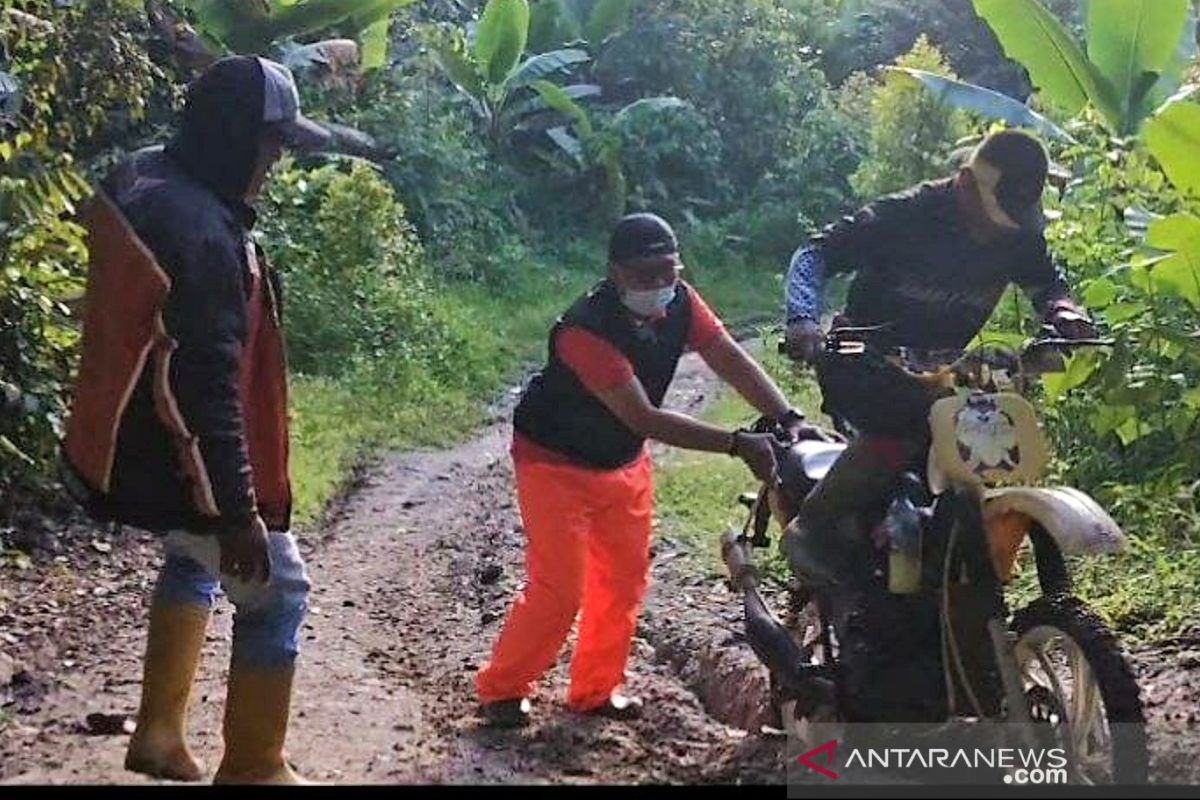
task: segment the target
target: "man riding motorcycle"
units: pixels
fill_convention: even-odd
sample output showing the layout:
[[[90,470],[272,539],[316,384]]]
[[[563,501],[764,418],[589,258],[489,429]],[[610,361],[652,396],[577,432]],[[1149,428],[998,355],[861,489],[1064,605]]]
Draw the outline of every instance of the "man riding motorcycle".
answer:
[[[784,534],[783,547],[794,573],[815,584],[837,583],[845,574],[849,557],[866,541],[867,531],[838,522],[882,499],[901,471],[925,452],[929,444],[928,412],[936,396],[930,387],[882,361],[822,353],[825,336],[819,324],[824,279],[833,273],[855,272],[845,311],[834,320],[834,327],[869,327],[871,347],[927,351],[963,348],[983,327],[1009,283],[1016,283],[1030,298],[1043,320],[1065,338],[1094,337],[1094,326],[1069,297],[1065,276],[1048,254],[1040,202],[1048,171],[1048,157],[1041,143],[1026,133],[1008,129],[986,137],[956,174],[880,199],[825,229],[792,257],[785,286],[787,317],[786,349],[791,357],[816,364],[826,412],[850,422],[858,435],[806,499]]]

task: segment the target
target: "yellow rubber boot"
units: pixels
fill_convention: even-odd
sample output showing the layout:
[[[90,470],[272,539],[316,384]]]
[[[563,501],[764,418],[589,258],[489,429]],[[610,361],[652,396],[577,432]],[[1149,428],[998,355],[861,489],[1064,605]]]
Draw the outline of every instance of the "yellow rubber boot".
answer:
[[[271,668],[239,666],[235,664],[230,672],[223,730],[225,743],[224,756],[214,779],[215,784],[303,784],[308,783],[294,772],[286,762],[283,750],[288,724],[294,669],[293,665]]]
[[[192,686],[198,665],[210,612],[205,606],[156,603],[151,606],[149,633],[145,659],[141,698],[136,729],[130,741],[125,760],[125,769],[158,778],[180,781],[199,781],[203,776],[202,768],[189,751],[185,739],[186,719]]]

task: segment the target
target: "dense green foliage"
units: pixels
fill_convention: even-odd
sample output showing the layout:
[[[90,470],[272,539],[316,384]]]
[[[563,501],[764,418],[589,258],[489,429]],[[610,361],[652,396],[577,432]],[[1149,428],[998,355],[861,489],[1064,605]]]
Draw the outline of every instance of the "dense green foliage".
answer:
[[[9,3],[0,12],[0,71],[6,95],[0,125],[0,412],[0,508],[52,458],[63,418],[65,381],[72,366],[77,335],[66,303],[79,295],[85,254],[84,231],[68,217],[89,193],[88,168],[105,163],[115,142],[134,140],[144,129],[151,107],[164,101],[154,83],[166,77],[146,56],[140,18],[110,0],[62,8],[49,0]]]
[[[850,181],[859,196],[866,199],[901,190],[921,181],[947,174],[947,155],[968,129],[965,114],[947,106],[903,75],[889,72],[885,74],[871,98],[871,136],[867,153]],[[925,71],[951,78],[956,78],[937,49],[923,37],[917,40],[912,50],[897,60],[898,66]]]
[[[828,107],[827,84],[817,65],[818,43],[831,3],[812,0],[805,2],[698,2],[694,0],[669,0],[640,6],[628,31],[612,39],[594,69],[607,94],[627,100],[639,95],[669,94],[689,99],[711,122],[724,144],[723,160],[725,175],[737,192],[734,201],[757,193],[760,201],[787,199],[791,203],[804,203],[807,192],[800,189],[807,176],[786,168],[803,150],[821,146],[834,153],[850,133],[834,129],[822,131],[823,137],[802,137],[805,118]],[[718,202],[721,198],[714,190],[707,199]],[[829,208],[812,209],[815,216]]]
[[[386,358],[391,363],[419,365],[448,378],[454,375],[453,361],[463,345],[450,332],[447,322],[434,314],[422,249],[389,185],[368,167],[358,163],[342,172],[333,164],[311,171],[297,171],[284,164],[267,190],[266,221],[261,231],[263,242],[284,272],[288,304],[287,327],[290,363],[302,373],[338,377],[361,365]]]
[[[329,114],[372,135],[383,152],[377,162],[404,207],[439,276],[476,280],[499,286],[514,277],[507,270],[524,257],[520,234],[528,232],[515,198],[527,187],[507,163],[497,162],[474,132],[456,96],[441,90],[439,74],[429,59],[416,58],[385,73],[375,75],[356,95],[314,95],[313,100],[325,104]]]
[[[840,5],[839,14],[831,29],[822,59],[827,75],[838,83],[855,71],[878,64],[889,64],[910,50],[922,35],[946,56],[952,69],[968,81],[1023,97],[1029,93],[1029,85],[1020,66],[1002,58],[1000,46],[991,30],[978,16],[970,3],[959,0],[845,0]],[[1076,4],[1076,0],[1061,0],[1066,9]]]
[[[1133,482],[1150,475],[1175,474],[1182,479],[1200,472],[1200,431],[1196,412],[1200,400],[1193,388],[1200,379],[1200,344],[1194,324],[1200,297],[1196,290],[1199,265],[1183,263],[1188,276],[1171,274],[1169,264],[1153,264],[1140,254],[1140,237],[1125,224],[1126,209],[1141,209],[1164,213],[1195,207],[1195,203],[1179,195],[1145,151],[1115,149],[1095,130],[1089,139],[1062,154],[1073,159],[1084,176],[1068,188],[1060,203],[1062,218],[1048,231],[1057,250],[1081,287],[1081,297],[1100,314],[1116,343],[1111,352],[1077,356],[1062,379],[1050,384],[1047,399],[1054,403],[1055,418],[1061,420],[1061,439],[1067,447],[1086,444],[1098,457],[1088,459],[1092,483],[1108,478]],[[1076,385],[1083,387],[1079,392],[1060,394]]]

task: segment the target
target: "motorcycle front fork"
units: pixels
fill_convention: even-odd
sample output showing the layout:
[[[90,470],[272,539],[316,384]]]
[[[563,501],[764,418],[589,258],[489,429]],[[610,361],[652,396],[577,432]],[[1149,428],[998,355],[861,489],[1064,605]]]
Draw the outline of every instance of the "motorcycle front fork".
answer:
[[[958,546],[962,549],[953,556],[962,560],[969,589],[973,593],[977,593],[982,618],[972,624],[984,623],[1005,701],[1002,721],[1016,726],[1015,735],[1025,746],[1034,747],[1037,742],[1020,671],[1014,651],[1014,642],[1007,629],[1003,587],[992,564],[982,513],[982,497],[975,491],[962,489],[954,492],[956,504],[955,525],[957,529],[955,538],[963,537]]]

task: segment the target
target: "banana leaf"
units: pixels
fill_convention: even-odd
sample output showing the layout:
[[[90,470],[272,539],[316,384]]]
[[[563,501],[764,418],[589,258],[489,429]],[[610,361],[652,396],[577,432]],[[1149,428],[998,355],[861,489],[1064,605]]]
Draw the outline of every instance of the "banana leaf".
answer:
[[[1067,132],[1047,118],[1011,97],[987,88],[951,79],[922,70],[900,67],[887,67],[891,72],[908,75],[932,92],[939,100],[954,107],[973,111],[989,118],[1004,121],[1011,125],[1035,130],[1047,137],[1067,142],[1074,141]]]

